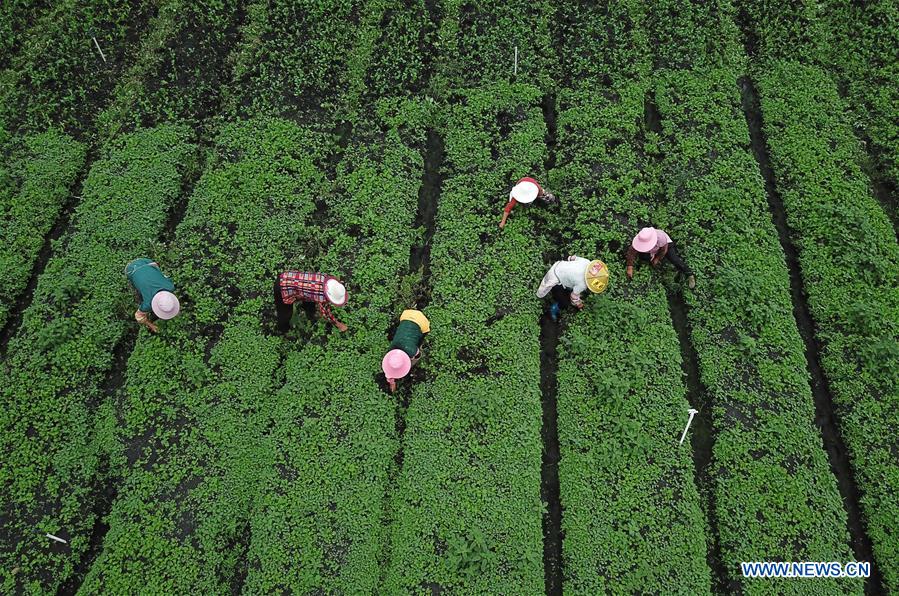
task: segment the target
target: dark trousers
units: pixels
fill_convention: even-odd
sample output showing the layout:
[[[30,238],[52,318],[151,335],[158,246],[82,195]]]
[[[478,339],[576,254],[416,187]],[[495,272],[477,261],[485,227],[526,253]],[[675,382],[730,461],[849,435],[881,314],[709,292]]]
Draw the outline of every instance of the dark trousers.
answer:
[[[687,276],[692,275],[692,272],[678,253],[674,241],[668,244],[667,251],[663,260],[670,262],[678,271]],[[649,253],[638,253],[639,259],[648,262],[651,260]]]
[[[550,290],[550,295],[553,301],[559,304],[560,309],[564,309],[571,305],[571,297],[570,299],[571,290],[566,288],[562,284],[558,284]]]
[[[279,331],[286,333],[289,329],[294,310],[294,304],[287,304],[283,302],[279,280],[277,278],[274,283],[274,299],[277,317],[277,326]],[[314,315],[316,305],[312,302],[302,301],[302,306],[311,320]]]

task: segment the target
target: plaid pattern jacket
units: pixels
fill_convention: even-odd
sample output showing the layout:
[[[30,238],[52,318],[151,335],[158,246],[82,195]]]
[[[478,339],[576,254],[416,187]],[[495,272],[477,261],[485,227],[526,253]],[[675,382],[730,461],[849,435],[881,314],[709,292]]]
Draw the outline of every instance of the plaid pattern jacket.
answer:
[[[325,290],[325,283],[334,277],[315,272],[287,271],[280,274],[279,283],[282,300],[285,304],[292,304],[297,300],[317,303],[320,315],[336,325],[337,319],[333,314]]]

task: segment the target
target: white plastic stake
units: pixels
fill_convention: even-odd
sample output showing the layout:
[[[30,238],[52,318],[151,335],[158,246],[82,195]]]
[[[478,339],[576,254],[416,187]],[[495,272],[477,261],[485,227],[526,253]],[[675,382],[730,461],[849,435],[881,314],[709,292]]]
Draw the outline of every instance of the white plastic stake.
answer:
[[[689,412],[689,417],[687,423],[680,440],[679,445],[682,445],[689,428],[694,417],[698,412],[698,410],[690,408],[688,412]]]
[[[107,62],[104,54],[97,41],[95,37],[92,37],[94,43],[104,62],[105,63]]]
[[[56,536],[48,533],[47,532],[46,537],[61,543],[66,544],[67,544],[67,541]]]
[[[514,51],[514,66],[513,73],[516,77],[517,75],[517,70],[518,54],[518,50],[517,46],[515,46]]]

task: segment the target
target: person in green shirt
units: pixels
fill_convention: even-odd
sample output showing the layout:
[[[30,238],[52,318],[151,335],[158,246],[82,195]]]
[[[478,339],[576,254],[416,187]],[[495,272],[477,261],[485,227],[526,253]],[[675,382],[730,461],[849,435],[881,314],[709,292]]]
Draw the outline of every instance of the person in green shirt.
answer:
[[[402,312],[399,324],[387,352],[382,361],[382,367],[391,393],[396,391],[396,380],[407,376],[413,365],[417,363],[421,356],[420,348],[425,336],[430,330],[429,321],[421,311],[408,309]]]
[[[139,304],[135,316],[136,321],[154,333],[158,332],[158,327],[150,319],[151,313],[160,320],[170,320],[180,312],[180,305],[178,299],[173,293],[175,286],[170,278],[162,274],[157,263],[147,258],[139,258],[127,263],[124,272],[130,284],[134,290]]]

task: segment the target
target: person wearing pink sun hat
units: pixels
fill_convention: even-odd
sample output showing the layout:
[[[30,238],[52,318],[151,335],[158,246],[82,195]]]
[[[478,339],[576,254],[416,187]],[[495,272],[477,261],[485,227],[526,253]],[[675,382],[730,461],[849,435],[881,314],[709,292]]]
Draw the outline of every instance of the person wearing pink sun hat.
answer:
[[[425,336],[430,330],[430,323],[423,313],[417,310],[407,309],[401,313],[399,324],[386,354],[382,360],[382,368],[392,394],[396,389],[396,381],[407,376],[413,366],[417,363],[421,356],[421,346]]]
[[[500,225],[501,230],[505,226],[508,218],[513,208],[518,204],[529,204],[537,200],[539,200],[546,205],[554,203],[556,199],[554,195],[546,191],[534,178],[528,177],[523,177],[513,187],[510,193],[508,202],[504,210]]]
[[[151,319],[151,315],[160,320],[170,320],[180,313],[180,303],[174,293],[175,287],[171,279],[161,272],[157,263],[148,258],[139,258],[131,261],[126,265],[124,272],[129,283],[134,291],[139,304],[134,316],[136,321],[147,328],[153,333],[158,333],[158,327]]]
[[[633,239],[626,255],[626,273],[629,280],[633,278],[634,262],[638,259],[649,262],[652,267],[656,267],[664,258],[673,264],[678,271],[687,276],[688,280],[688,287],[691,289],[695,288],[695,276],[677,252],[675,244],[668,234],[662,230],[651,227],[644,227]]]

